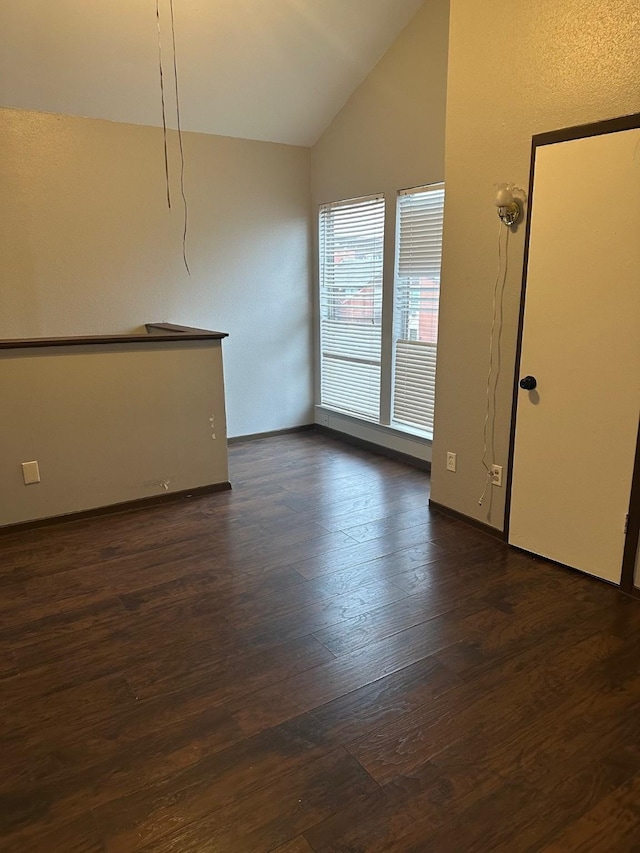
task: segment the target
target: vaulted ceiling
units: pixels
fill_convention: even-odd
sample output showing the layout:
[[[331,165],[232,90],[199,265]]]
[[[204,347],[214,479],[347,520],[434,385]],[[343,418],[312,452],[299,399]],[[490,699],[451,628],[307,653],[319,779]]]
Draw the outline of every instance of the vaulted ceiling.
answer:
[[[422,4],[425,0],[173,0],[182,129],[225,135],[311,146]],[[156,0],[23,0],[0,3],[0,106],[32,109],[159,126],[162,120],[159,75],[159,47]],[[171,0],[157,0],[160,16],[160,38],[169,124],[175,126],[171,16]]]

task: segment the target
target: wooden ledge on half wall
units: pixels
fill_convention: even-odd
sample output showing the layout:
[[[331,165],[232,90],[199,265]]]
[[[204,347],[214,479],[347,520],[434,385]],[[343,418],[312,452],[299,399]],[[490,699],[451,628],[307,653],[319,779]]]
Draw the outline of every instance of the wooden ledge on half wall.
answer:
[[[0,533],[155,504],[164,501],[229,489],[225,395],[221,344],[227,333],[166,323],[148,323],[139,333],[0,340],[3,407],[3,453],[0,483]]]
[[[62,346],[72,346],[131,343],[156,343],[161,340],[169,342],[173,341],[196,340],[221,340],[228,337],[228,333],[185,326],[168,323],[145,323],[146,333],[141,333],[117,335],[101,335],[14,339],[0,340],[0,349],[13,349]]]

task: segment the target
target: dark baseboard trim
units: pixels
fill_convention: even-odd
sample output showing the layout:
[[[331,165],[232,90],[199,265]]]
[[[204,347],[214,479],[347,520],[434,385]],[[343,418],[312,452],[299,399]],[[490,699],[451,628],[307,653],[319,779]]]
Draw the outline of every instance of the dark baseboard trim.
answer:
[[[290,434],[308,431],[312,431],[315,425],[311,423],[294,427],[265,432],[232,437],[227,439],[227,443],[230,445],[243,442],[256,440]]]
[[[431,462],[417,458],[405,453],[389,448],[383,446],[319,424],[314,424],[315,431],[354,446],[410,465],[421,470],[431,472]]]
[[[430,499],[429,502],[429,508],[470,525],[480,530],[489,535],[502,541],[506,541],[505,532],[477,520],[473,518]]]
[[[34,529],[98,517],[100,516],[117,514],[155,506],[161,504],[229,490],[232,488],[230,482],[225,482],[157,495],[66,514],[7,525],[0,527],[0,537]]]

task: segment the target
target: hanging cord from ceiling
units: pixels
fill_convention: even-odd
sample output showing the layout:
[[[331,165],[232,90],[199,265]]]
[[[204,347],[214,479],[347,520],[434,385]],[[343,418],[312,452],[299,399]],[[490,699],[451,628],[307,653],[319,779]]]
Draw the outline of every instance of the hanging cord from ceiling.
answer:
[[[482,506],[488,489],[493,479],[492,470],[486,459],[490,443],[493,455],[494,448],[495,426],[495,413],[497,398],[497,387],[501,364],[501,339],[503,312],[503,299],[508,267],[508,251],[510,228],[503,228],[503,224],[500,220],[498,231],[498,266],[493,293],[492,324],[490,334],[489,357],[489,366],[486,387],[486,408],[483,432],[483,452],[481,461],[486,473],[486,479],[484,489],[477,503]],[[504,268],[502,268],[502,231],[506,230]],[[497,339],[497,356],[495,360],[496,369],[494,374],[494,354],[496,337]],[[492,414],[491,433],[491,443],[489,439],[489,422]]]
[[[168,208],[171,209],[168,150],[167,141],[167,131],[166,112],[164,82],[164,74],[162,52],[162,47],[161,26],[159,0],[156,0],[156,16],[158,32],[158,43],[159,73],[161,96],[163,132],[164,155],[166,186],[166,191]]]
[[[173,59],[175,94],[177,126],[181,166],[180,171],[180,186],[183,205],[183,260],[187,273],[191,275],[187,257],[186,245],[188,228],[188,206],[185,191],[185,185],[184,181],[185,171],[185,162],[181,122],[179,90],[175,28],[174,5],[173,0],[169,0],[172,36]]]
[[[188,207],[185,189],[185,161],[180,106],[176,43],[174,5],[173,0],[169,0],[171,27],[172,47],[177,127],[180,157],[180,187],[183,204],[183,221],[182,252],[184,265],[187,272],[191,276],[186,250],[188,227]],[[165,172],[167,203],[171,211],[170,171],[169,167],[168,140],[162,47],[162,32],[160,8],[160,0],[155,0],[158,35],[158,47],[160,86],[161,96]]]

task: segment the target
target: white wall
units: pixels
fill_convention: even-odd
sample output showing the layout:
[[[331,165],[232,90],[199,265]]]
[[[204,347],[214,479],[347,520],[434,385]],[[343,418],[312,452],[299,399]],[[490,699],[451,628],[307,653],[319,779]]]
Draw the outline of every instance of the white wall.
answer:
[[[386,198],[385,257],[384,271],[386,294],[384,335],[391,336],[391,286],[393,279],[395,240],[395,206],[397,190],[443,180],[444,171],[444,151],[449,0],[431,0],[423,6],[323,134],[313,149],[312,170],[313,215],[315,224],[318,204],[383,192]],[[328,423],[330,427],[426,460],[430,459],[430,443],[361,423],[337,414],[330,414]],[[327,423],[327,416],[319,413],[316,420]],[[319,384],[316,380],[316,399],[319,399]]]
[[[91,345],[0,350],[0,397],[2,404],[0,471],[0,526],[56,516],[228,481],[221,347],[220,341]],[[40,467],[41,483],[24,485],[21,463],[36,460]]]
[[[501,0],[481,4],[474,0],[451,0],[445,180],[447,188],[445,215],[435,434],[433,450],[432,499],[499,529],[503,528],[505,489],[491,488],[491,499],[480,509],[477,500],[484,487],[485,473],[481,463],[492,300],[497,264],[497,217],[493,202],[496,182],[509,181],[527,188],[532,134],[640,111],[640,7],[636,0],[530,0],[524,3]],[[511,236],[501,341],[502,364],[498,383],[494,447],[491,462],[507,465],[516,338],[523,262],[524,227]],[[447,450],[457,452],[457,474],[444,470]]]
[[[229,435],[235,436],[290,427],[312,421],[312,357],[309,213],[309,149],[193,133],[185,133],[186,189],[189,206],[188,255],[192,274],[189,278],[182,263],[182,220],[176,135],[170,136],[174,207],[170,214],[166,207],[161,129],[43,113],[0,109],[0,338],[127,333],[148,322],[167,321],[228,332],[224,350]]]

